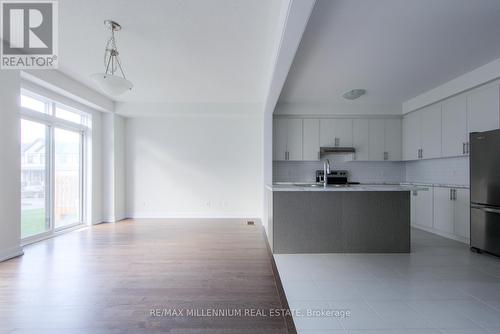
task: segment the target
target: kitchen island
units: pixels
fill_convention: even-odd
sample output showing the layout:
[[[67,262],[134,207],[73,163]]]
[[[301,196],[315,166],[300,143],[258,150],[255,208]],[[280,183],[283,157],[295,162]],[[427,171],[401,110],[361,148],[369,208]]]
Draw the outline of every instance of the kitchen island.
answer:
[[[268,218],[268,239],[273,252],[277,254],[288,253],[410,253],[410,199],[411,191],[425,190],[427,188],[397,185],[357,185],[337,187],[311,183],[280,183],[267,187],[266,198],[270,214]]]

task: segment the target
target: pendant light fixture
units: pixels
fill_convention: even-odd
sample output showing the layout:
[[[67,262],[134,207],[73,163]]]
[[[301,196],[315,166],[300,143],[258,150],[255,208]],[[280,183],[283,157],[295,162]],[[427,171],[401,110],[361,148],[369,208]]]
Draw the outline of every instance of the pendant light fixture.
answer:
[[[105,93],[114,96],[122,94],[128,90],[132,90],[133,85],[130,81],[126,79],[121,63],[118,50],[116,45],[115,32],[120,31],[122,26],[113,20],[107,20],[103,22],[107,28],[111,30],[111,36],[107,42],[104,57],[104,61],[105,73],[98,73],[91,75],[91,77]]]

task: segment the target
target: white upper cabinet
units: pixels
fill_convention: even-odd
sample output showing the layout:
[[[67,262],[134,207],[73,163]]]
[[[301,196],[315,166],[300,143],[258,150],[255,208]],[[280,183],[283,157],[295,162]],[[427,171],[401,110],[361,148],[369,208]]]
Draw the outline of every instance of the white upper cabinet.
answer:
[[[320,161],[320,147],[354,147],[356,152],[353,156],[353,160],[366,161],[381,161],[385,160],[400,161],[402,154],[402,122],[400,118],[358,118],[354,119],[338,118],[307,118],[301,119],[295,118],[275,117],[273,125],[273,160],[284,161],[298,160],[307,161]]]
[[[366,119],[353,119],[353,146],[355,147],[356,151],[354,155],[353,159],[363,161],[369,160],[370,157],[369,152],[370,141],[369,136],[369,124],[370,120]]]
[[[278,118],[274,119],[273,128],[273,139],[274,143],[273,148],[273,160],[302,160],[302,119],[296,119]]]
[[[273,126],[273,160],[287,160],[287,147],[288,125],[288,120],[286,119],[276,118],[278,119],[274,119]]]
[[[467,101],[465,93],[442,102],[442,157],[451,157],[465,155],[467,154],[467,144],[468,140],[467,125]]]
[[[353,145],[353,119],[346,119],[338,118],[336,119],[320,119],[320,146],[325,147],[331,147],[335,146],[342,147],[349,147]]]
[[[468,132],[476,132],[492,130],[500,128],[500,90],[498,82],[482,87],[480,87],[472,91],[467,94],[468,106],[467,105],[468,113]]]
[[[335,138],[338,138],[339,144],[338,146],[345,147],[353,147],[353,119],[336,119],[334,127],[334,134]]]
[[[421,118],[419,113],[415,112],[412,112],[404,116],[403,123],[403,130],[404,138],[403,136],[404,146],[404,160],[416,160],[420,158],[421,138]]]
[[[319,152],[320,148],[319,141],[319,119],[303,119],[303,160],[310,161],[320,160]]]
[[[384,160],[395,161],[402,161],[402,123],[401,119],[386,119],[384,132],[385,132],[384,144],[385,148]]]
[[[421,145],[421,149],[420,158],[423,159],[433,158],[437,158],[441,157],[441,104],[437,104],[423,109],[419,111],[421,118]]]
[[[386,156],[385,151],[385,119],[369,119],[369,160],[375,161],[384,160],[385,156]]]
[[[410,113],[405,116],[403,125],[404,151],[403,155],[405,160],[424,159],[430,158],[464,156],[469,154],[469,147],[468,138],[470,132],[486,131],[500,128],[500,87],[499,82],[494,82],[469,91],[422,109]],[[417,114],[421,117],[420,131],[418,131],[418,125]],[[420,140],[420,146],[416,145]]]
[[[288,154],[288,160],[302,160],[302,145],[303,141],[302,134],[302,119],[289,119],[288,122],[287,148]]]

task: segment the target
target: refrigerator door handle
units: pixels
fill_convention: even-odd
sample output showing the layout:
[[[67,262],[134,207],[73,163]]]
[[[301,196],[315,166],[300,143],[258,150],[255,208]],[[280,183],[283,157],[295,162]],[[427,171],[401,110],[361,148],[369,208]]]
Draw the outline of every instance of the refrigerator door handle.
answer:
[[[490,213],[495,213],[500,214],[500,209],[496,209],[482,206],[478,205],[471,205],[471,208],[477,209]]]

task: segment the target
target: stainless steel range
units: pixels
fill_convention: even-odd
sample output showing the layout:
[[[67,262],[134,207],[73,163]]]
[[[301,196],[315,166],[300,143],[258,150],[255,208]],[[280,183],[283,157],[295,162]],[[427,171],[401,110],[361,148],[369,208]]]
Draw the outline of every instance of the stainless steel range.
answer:
[[[347,185],[349,184],[348,180],[349,172],[346,170],[331,170],[327,175],[327,180],[326,184],[331,185]],[[324,174],[325,176],[324,170],[317,170],[316,173],[316,182],[324,182]]]

